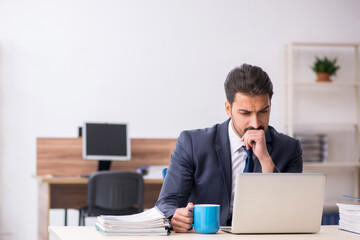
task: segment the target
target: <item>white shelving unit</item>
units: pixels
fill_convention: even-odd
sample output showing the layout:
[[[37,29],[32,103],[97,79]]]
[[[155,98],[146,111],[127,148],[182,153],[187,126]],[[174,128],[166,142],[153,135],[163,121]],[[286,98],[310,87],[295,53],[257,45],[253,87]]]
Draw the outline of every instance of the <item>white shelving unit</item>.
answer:
[[[284,45],[283,54],[283,90],[284,101],[283,108],[283,131],[292,136],[299,131],[313,133],[322,133],[329,134],[328,154],[327,161],[319,163],[304,163],[304,172],[322,172],[327,174],[327,184],[325,200],[325,208],[337,210],[335,202],[353,202],[342,197],[343,194],[359,197],[360,178],[359,139],[359,87],[360,83],[359,74],[359,44],[339,43],[323,43],[293,42]],[[315,55],[321,57],[326,56],[332,59],[336,57],[340,66],[338,77],[331,82],[321,83],[315,81],[316,77],[310,68],[315,59]],[[318,95],[324,95],[326,99],[322,100]],[[347,112],[336,114],[338,110]]]

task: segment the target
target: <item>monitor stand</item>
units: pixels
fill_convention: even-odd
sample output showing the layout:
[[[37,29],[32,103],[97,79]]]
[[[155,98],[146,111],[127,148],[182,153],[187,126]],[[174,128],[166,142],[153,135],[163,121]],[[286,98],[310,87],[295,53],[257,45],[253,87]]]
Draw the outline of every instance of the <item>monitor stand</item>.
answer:
[[[110,160],[99,160],[98,163],[98,171],[108,171],[110,170],[111,162]]]

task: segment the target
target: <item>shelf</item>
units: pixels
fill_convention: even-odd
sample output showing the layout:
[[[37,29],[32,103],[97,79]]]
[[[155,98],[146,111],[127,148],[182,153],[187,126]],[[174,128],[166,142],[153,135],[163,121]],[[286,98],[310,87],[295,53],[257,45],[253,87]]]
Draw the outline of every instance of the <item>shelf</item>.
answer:
[[[356,47],[360,45],[360,43],[329,43],[311,42],[292,42],[288,44],[291,46],[308,46],[325,47]]]
[[[315,127],[319,126],[324,127],[352,127],[357,128],[358,126],[358,124],[356,123],[336,122],[338,123],[321,122],[317,122],[319,123],[311,122],[313,123],[293,123],[293,126],[296,127]],[[286,126],[289,124],[285,123]]]
[[[315,42],[291,42],[284,45],[283,52],[283,86],[284,90],[283,113],[283,128],[287,134],[291,136],[300,131],[306,131],[314,134],[323,132],[328,134],[328,143],[331,142],[328,146],[328,152],[334,156],[333,161],[321,162],[303,162],[304,172],[333,172],[336,174],[330,174],[325,199],[333,199],[330,201],[326,201],[324,207],[332,211],[338,212],[335,200],[339,203],[355,203],[350,200],[338,195],[342,187],[350,194],[356,197],[360,197],[360,134],[359,130],[360,126],[360,106],[359,102],[360,98],[360,81],[359,54],[360,42],[356,43],[347,43],[341,42],[337,43]],[[347,77],[337,78],[330,82],[316,82],[316,75],[309,75],[309,67],[303,61],[306,57],[315,56],[318,51],[331,55],[332,51],[336,52],[338,58],[341,59],[342,55],[346,56],[353,53],[353,57],[340,64],[354,65],[353,70],[347,69],[348,74]],[[344,143],[348,149],[343,153],[337,147],[337,139],[341,132],[346,130],[347,135],[343,137],[349,142]],[[317,94],[324,95],[329,98],[329,103],[337,103],[328,105],[323,104],[324,98],[320,98]],[[321,107],[321,111],[315,113],[313,117],[310,110],[315,110],[317,107]],[[336,109],[343,106],[347,106],[342,109],[344,112],[337,113]],[[347,174],[350,170],[352,174]],[[340,182],[336,181],[341,178]],[[312,122],[318,120],[318,122]],[[351,190],[353,184],[352,193]]]
[[[293,83],[285,82],[286,86],[292,85],[295,86],[301,86],[322,87],[358,87],[360,83],[356,82],[291,82]]]
[[[38,182],[42,183],[59,184],[87,184],[89,179],[89,178],[78,176],[63,176],[43,175],[41,176],[37,175],[33,175],[34,178],[38,180]],[[149,184],[161,184],[163,183],[163,179],[144,179],[144,183]]]
[[[313,163],[309,162],[305,162],[303,163],[304,167],[360,167],[360,162],[315,162]]]

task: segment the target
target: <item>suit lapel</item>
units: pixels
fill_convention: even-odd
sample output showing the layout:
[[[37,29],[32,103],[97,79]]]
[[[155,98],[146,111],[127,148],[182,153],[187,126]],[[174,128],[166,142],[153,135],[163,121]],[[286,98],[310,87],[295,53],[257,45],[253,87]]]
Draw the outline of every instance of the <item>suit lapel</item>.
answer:
[[[267,132],[266,130],[265,136],[267,148],[269,155],[271,155],[272,149],[272,140],[269,129],[270,127],[269,125]],[[256,156],[254,164],[254,172],[262,172],[261,164],[260,163],[258,158]]]
[[[219,163],[222,170],[222,173],[226,183],[226,187],[228,199],[230,203],[230,200],[231,196],[232,176],[231,155],[230,150],[230,146],[228,132],[228,126],[230,119],[228,119],[228,120],[218,126],[215,141],[215,150],[216,150]]]

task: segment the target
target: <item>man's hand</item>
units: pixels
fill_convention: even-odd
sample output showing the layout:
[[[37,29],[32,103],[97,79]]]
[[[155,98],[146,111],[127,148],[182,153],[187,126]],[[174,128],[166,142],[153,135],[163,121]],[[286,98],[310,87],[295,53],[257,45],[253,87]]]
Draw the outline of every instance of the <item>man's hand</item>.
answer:
[[[189,224],[193,222],[193,212],[191,211],[186,210],[189,209],[193,209],[194,207],[193,203],[190,202],[185,208],[177,208],[172,218],[171,219],[171,224],[173,228],[174,231],[177,232],[183,233],[188,231],[192,226]]]
[[[262,167],[262,172],[264,173],[268,172],[269,173],[273,172],[274,168],[274,164],[267,150],[265,135],[265,134],[264,130],[260,129],[248,129],[240,140],[244,142],[246,149],[250,149],[251,146],[255,155],[259,160]]]

